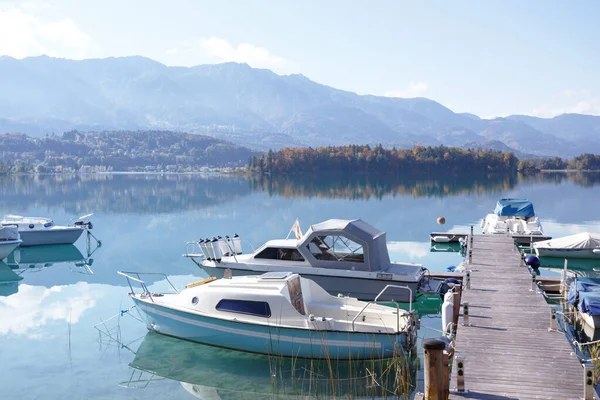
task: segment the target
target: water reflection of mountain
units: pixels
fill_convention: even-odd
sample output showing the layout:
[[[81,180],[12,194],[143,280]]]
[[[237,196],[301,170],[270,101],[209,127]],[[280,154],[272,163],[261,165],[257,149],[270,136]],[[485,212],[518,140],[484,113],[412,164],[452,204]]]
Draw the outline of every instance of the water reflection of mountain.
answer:
[[[129,365],[134,369],[122,386],[139,387],[141,382],[154,381],[159,377],[181,382],[183,389],[199,398],[215,400],[224,399],[304,398],[313,396],[324,397],[352,398],[385,396],[396,397],[393,389],[406,384],[404,393],[412,392],[416,376],[415,361],[411,359],[361,362],[343,362],[277,358],[233,351],[206,346],[152,333],[148,333],[141,343],[134,359]],[[403,366],[397,370],[393,363]]]
[[[517,176],[513,174],[495,174],[483,175],[479,174],[471,175],[466,173],[459,175],[430,175],[370,176],[353,174],[329,176],[325,175],[278,175],[274,176],[266,175],[251,177],[250,182],[253,190],[266,192],[270,195],[277,195],[287,198],[336,198],[356,200],[361,199],[379,199],[386,196],[439,197],[499,192],[513,188],[517,182]]]
[[[83,175],[40,175],[0,176],[0,207],[15,213],[29,207],[39,205],[43,206],[62,207],[69,213],[77,215],[91,211],[97,212],[128,213],[161,213],[196,209],[217,204],[249,194],[250,190],[245,179],[226,176],[210,176],[194,174],[186,175],[162,174],[93,174]]]

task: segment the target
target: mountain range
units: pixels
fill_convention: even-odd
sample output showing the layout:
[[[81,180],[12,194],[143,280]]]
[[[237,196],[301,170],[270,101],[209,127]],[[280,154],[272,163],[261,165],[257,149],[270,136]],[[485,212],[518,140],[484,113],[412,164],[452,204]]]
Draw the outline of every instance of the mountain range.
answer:
[[[206,134],[244,146],[260,149],[279,148],[285,146],[308,146],[358,144],[381,144],[385,146],[410,147],[417,144],[501,148],[526,155],[570,157],[584,153],[600,153],[600,116],[565,114],[552,118],[512,115],[504,118],[484,119],[472,114],[454,112],[433,100],[422,98],[395,98],[357,94],[317,83],[302,75],[278,75],[269,70],[252,68],[246,64],[228,63],[190,67],[169,67],[150,59],[138,56],[116,58],[73,60],[42,56],[19,59],[0,55],[0,132],[20,132],[39,136],[76,129],[86,131],[129,130],[172,130]]]

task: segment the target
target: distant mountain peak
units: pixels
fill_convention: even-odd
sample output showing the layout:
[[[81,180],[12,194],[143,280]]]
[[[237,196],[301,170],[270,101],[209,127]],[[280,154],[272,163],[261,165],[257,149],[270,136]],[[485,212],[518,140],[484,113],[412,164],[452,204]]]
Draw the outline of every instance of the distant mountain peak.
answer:
[[[516,115],[488,120],[469,113],[456,113],[438,102],[424,97],[410,98],[396,98],[357,94],[318,83],[301,74],[279,75],[270,70],[253,68],[245,63],[229,62],[188,67],[170,67],[146,57],[137,55],[99,59],[72,60],[40,56],[20,60],[0,55],[0,132],[20,131],[35,135],[79,129],[84,130],[106,130],[165,129],[204,134],[233,141],[237,144],[264,149],[293,145],[311,145],[382,144],[389,147],[404,147],[416,144],[457,146],[480,143],[500,147],[499,143],[526,154],[571,156],[587,152],[600,152],[600,117],[576,114],[564,114],[550,119]]]

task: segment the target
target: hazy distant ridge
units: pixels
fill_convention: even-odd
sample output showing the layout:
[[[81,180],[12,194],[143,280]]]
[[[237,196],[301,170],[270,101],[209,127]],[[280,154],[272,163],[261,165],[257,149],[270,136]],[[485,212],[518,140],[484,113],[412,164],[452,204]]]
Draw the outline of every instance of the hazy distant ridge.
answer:
[[[414,144],[460,146],[501,142],[509,149],[528,154],[569,157],[586,152],[600,153],[600,117],[574,114],[563,115],[550,119],[516,115],[487,121],[468,113],[455,113],[435,101],[423,98],[406,99],[359,95],[316,83],[301,75],[280,76],[268,70],[254,69],[245,64],[229,63],[188,68],[167,66],[143,57],[95,59],[78,61],[40,56],[20,60],[0,56],[0,132],[23,132],[39,136],[54,132],[59,133],[72,129],[89,130],[146,129],[175,130],[212,135],[241,145],[264,149],[288,146],[307,146],[381,143],[385,146],[410,147]]]

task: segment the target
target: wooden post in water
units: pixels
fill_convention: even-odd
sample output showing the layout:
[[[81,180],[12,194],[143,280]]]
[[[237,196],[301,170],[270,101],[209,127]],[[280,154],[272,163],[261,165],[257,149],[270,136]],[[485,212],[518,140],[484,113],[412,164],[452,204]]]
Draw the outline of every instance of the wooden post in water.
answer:
[[[453,289],[454,293],[453,316],[453,331],[456,332],[457,328],[460,310],[461,302],[460,304],[461,298],[461,285],[455,285]]]
[[[449,396],[450,384],[450,368],[449,361],[450,357],[448,352],[444,350],[442,353],[442,377],[443,387],[442,394],[441,398],[444,400],[448,400]]]
[[[424,400],[443,400],[445,395],[443,395],[445,386],[444,381],[448,380],[448,376],[443,377],[443,352],[445,348],[445,343],[438,339],[428,339],[423,341],[424,355]]]

